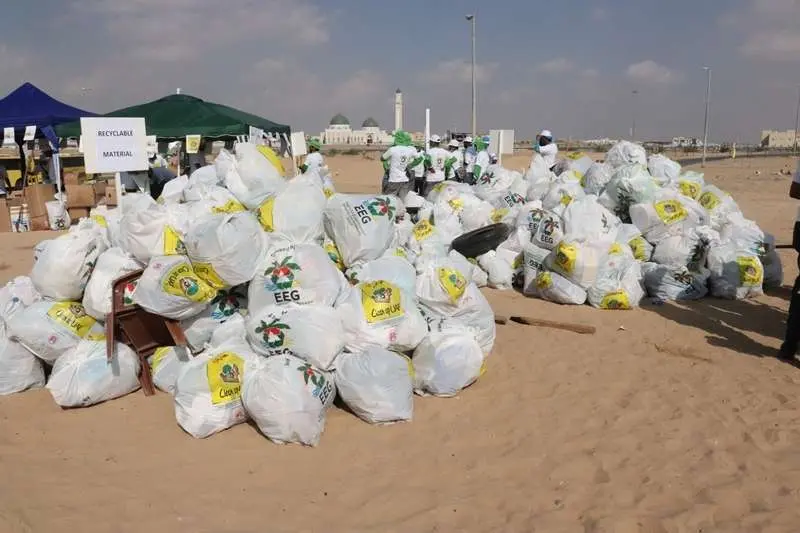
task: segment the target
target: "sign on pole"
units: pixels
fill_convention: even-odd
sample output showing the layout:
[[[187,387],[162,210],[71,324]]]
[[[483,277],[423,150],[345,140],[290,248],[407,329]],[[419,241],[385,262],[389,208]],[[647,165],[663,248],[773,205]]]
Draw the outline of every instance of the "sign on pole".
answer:
[[[297,157],[305,155],[308,153],[306,141],[304,132],[292,132],[290,144],[291,144],[291,153],[293,157]]]
[[[107,118],[81,118],[81,138],[86,172],[90,174],[107,173],[115,173],[115,180],[118,209],[122,210],[122,186],[120,172],[137,171],[145,171],[149,168],[147,153],[147,139],[144,118],[111,117]]]
[[[248,135],[250,143],[256,145],[265,145],[264,141],[265,133],[262,129],[251,126],[249,126],[249,135]]]
[[[5,127],[4,130],[3,145],[11,145],[15,144],[15,131],[13,127]]]
[[[200,147],[201,139],[201,135],[186,135],[186,154],[194,154],[198,153]]]
[[[155,156],[158,152],[157,137],[154,135],[150,136],[147,136],[147,147],[146,149],[148,156]]]
[[[34,140],[36,131],[36,127],[37,126],[34,125],[30,126],[26,126],[23,141],[30,141]]]

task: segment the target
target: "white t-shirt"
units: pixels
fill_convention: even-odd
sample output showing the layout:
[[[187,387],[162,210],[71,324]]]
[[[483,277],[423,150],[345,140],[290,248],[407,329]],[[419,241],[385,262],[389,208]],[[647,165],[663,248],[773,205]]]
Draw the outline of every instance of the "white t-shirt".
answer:
[[[545,146],[540,146],[538,152],[543,158],[548,169],[551,168],[555,165],[558,152],[558,146],[553,142]]]
[[[416,178],[423,178],[425,175],[425,171],[424,158],[425,154],[423,150],[418,150],[416,154],[416,158],[423,158],[423,160],[413,169],[413,173]]]
[[[430,163],[433,170],[426,173],[426,182],[440,182],[445,180],[445,163],[452,157],[450,153],[441,147],[433,147],[428,150],[427,154],[430,159]]]
[[[318,152],[310,152],[306,157],[304,163],[307,167],[306,172],[310,172],[314,170],[320,170],[324,165],[324,161],[322,155]]]
[[[456,151],[449,152],[450,156],[457,158],[453,165],[453,169],[456,170],[464,166],[464,152],[460,149],[454,150]]]
[[[481,170],[480,175],[475,175],[474,177],[477,181],[488,169],[490,165],[490,158],[489,153],[485,150],[481,150],[477,155],[474,164],[480,166]]]
[[[467,173],[472,173],[474,169],[474,165],[476,161],[476,155],[473,151],[473,149],[465,149],[464,154],[464,161],[465,169]]]
[[[382,160],[390,162],[389,169],[388,181],[393,183],[408,182],[409,180],[406,171],[407,166],[417,157],[417,151],[414,147],[408,146],[391,146],[382,156]]]

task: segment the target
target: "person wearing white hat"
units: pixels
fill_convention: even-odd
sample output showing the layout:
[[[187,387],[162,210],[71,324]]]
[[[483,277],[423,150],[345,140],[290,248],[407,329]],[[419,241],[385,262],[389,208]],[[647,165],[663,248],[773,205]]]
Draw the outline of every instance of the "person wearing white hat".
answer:
[[[448,144],[448,151],[455,160],[453,164],[453,174],[452,179],[463,182],[465,173],[464,168],[464,154],[458,139],[452,138]]]
[[[441,137],[437,135],[432,135],[429,141],[430,146],[426,154],[426,165],[425,184],[422,195],[426,196],[436,184],[440,183],[446,179],[450,178],[452,166],[455,163],[456,159],[450,152],[440,147],[441,141]]]
[[[552,131],[544,129],[538,136],[533,148],[535,152],[542,157],[548,169],[552,170],[555,165],[558,152],[558,148],[553,139]]]
[[[463,141],[464,148],[463,152],[463,156],[465,176],[464,180],[467,184],[474,185],[475,181],[474,172],[474,167],[477,154],[477,151],[473,145],[473,138],[470,136],[466,136]]]

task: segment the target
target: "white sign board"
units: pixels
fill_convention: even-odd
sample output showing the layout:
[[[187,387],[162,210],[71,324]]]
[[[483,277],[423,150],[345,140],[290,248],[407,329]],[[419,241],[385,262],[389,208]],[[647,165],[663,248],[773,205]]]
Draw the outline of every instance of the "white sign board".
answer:
[[[157,154],[158,150],[157,141],[157,137],[154,135],[150,136],[147,136],[147,152],[148,156],[153,156]]]
[[[291,152],[293,157],[296,157],[305,155],[308,153],[305,136],[304,132],[291,132]]]
[[[34,125],[32,126],[26,126],[23,141],[30,141],[34,140],[36,131],[36,126]]]
[[[90,174],[103,173],[112,173],[130,171],[143,171],[148,169],[147,144],[147,138],[144,118],[110,117],[108,118],[81,118],[82,142],[86,172]]]
[[[490,135],[489,152],[497,154],[498,156],[503,155],[508,155],[513,154],[514,144],[514,130],[490,130]]]
[[[264,141],[265,133],[262,129],[250,126],[249,129],[249,135],[248,135],[250,143],[256,145],[264,145]]]
[[[4,130],[3,145],[15,145],[15,131],[13,127],[5,127]]]
[[[201,135],[186,135],[186,148],[185,150],[187,154],[194,154],[198,153],[200,147],[201,141]]]

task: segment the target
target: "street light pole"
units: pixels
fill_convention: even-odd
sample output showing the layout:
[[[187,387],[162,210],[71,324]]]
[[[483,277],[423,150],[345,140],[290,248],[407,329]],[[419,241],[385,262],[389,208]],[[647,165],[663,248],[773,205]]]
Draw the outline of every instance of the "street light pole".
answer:
[[[800,129],[800,85],[798,85],[798,100],[796,112],[795,129],[794,133],[793,152],[797,153],[798,147],[798,129]]]
[[[472,50],[471,71],[472,93],[472,138],[476,137],[477,133],[477,117],[476,94],[476,18],[474,14],[472,14],[465,16],[467,21],[471,22],[471,44]]]
[[[631,141],[635,142],[636,136],[636,95],[638,95],[638,90],[632,90],[632,118],[631,137]]]
[[[705,167],[707,152],[708,133],[709,121],[710,92],[711,88],[711,67],[702,67],[707,73],[707,86],[705,102],[704,136],[703,143],[703,150],[701,167]]]

